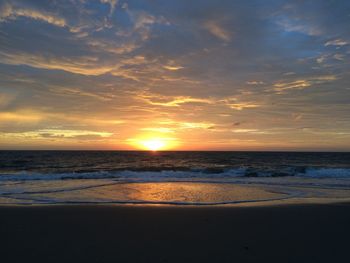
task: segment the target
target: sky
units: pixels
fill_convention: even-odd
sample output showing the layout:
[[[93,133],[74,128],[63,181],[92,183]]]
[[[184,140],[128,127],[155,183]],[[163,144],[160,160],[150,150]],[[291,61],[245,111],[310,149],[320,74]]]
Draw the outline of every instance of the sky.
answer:
[[[222,0],[130,0],[82,0],[12,1],[0,0],[0,149],[91,149],[124,150],[159,148],[166,150],[247,150],[350,151],[350,1],[334,0],[305,1],[259,0],[242,1]]]

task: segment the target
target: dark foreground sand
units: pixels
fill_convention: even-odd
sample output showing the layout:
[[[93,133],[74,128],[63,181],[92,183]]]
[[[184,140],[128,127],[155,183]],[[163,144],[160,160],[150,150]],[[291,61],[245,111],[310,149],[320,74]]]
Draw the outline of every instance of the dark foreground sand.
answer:
[[[0,262],[123,262],[299,262],[350,262],[350,204],[333,204],[331,205],[297,205],[262,207],[180,207],[158,206],[44,206],[22,207],[0,207],[0,213]]]

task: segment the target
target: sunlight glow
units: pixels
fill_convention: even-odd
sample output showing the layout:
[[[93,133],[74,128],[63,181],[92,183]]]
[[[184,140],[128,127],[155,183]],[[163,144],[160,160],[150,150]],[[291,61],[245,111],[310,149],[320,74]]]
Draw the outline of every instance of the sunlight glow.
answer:
[[[161,150],[166,144],[165,142],[160,139],[154,139],[150,140],[147,140],[142,142],[143,146],[147,149],[153,151]]]
[[[177,148],[177,147],[179,143],[177,139],[176,138],[172,138],[159,136],[145,135],[141,135],[140,137],[136,138],[131,138],[127,140],[128,143],[134,147],[138,149],[151,151],[166,150]]]

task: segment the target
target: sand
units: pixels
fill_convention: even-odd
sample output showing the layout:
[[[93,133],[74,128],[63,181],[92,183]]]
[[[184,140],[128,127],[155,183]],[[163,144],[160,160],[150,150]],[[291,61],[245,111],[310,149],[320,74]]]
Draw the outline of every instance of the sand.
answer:
[[[166,206],[124,205],[106,206],[102,205],[30,206],[0,206],[0,227],[1,243],[0,261],[5,263],[12,262],[162,262],[309,262],[348,262],[350,257],[350,204],[326,204],[324,205],[289,205],[252,207],[226,206],[197,207],[189,206]]]

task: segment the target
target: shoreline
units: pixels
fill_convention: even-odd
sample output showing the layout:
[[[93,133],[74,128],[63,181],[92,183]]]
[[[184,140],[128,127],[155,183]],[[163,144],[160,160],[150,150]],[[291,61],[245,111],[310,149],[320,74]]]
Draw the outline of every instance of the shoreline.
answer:
[[[222,183],[170,182],[123,183],[105,180],[102,182],[98,180],[74,180],[72,181],[56,181],[21,183],[12,185],[11,184],[3,186],[0,202],[0,206],[23,205],[119,205],[159,205],[182,206],[266,206],[278,204],[310,204],[350,202],[348,180],[342,188],[336,182],[325,180],[315,180],[304,182],[290,180],[278,181],[266,181],[262,183],[258,181]]]
[[[97,209],[100,207],[115,208],[131,207],[140,208],[169,208],[180,209],[184,208],[189,209],[213,209],[217,208],[224,209],[229,209],[252,208],[250,209],[258,208],[295,207],[322,206],[349,206],[350,209],[350,198],[308,198],[310,199],[302,198],[289,199],[260,201],[245,201],[234,203],[220,203],[218,204],[214,203],[210,204],[174,203],[163,203],[151,202],[147,203],[119,202],[104,203],[94,202],[78,202],[56,203],[18,203],[0,204],[0,210],[4,208],[37,208],[35,207],[47,208],[62,207],[60,208],[71,207],[85,207],[83,208],[93,207]]]
[[[350,235],[350,202],[327,204],[288,204],[265,206],[194,206],[150,205],[50,205],[0,206],[1,256],[2,262],[153,262],[305,262],[344,262],[348,256],[348,239]]]

